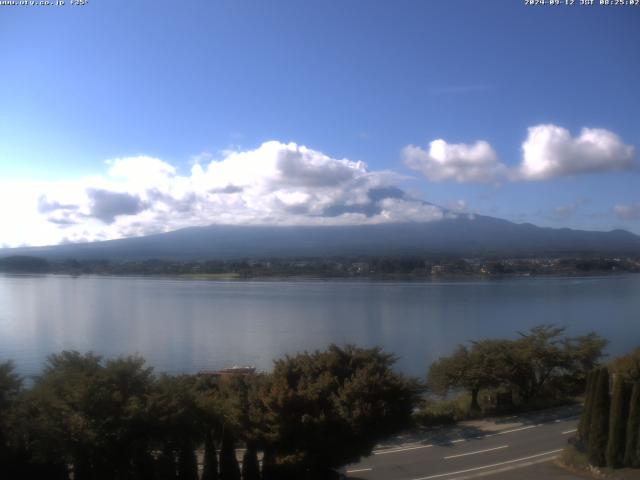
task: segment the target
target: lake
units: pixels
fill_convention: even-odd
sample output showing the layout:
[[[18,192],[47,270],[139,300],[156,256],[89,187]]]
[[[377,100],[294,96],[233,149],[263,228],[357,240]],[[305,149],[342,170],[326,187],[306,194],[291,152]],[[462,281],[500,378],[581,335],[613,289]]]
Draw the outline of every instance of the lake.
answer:
[[[206,281],[143,277],[57,276],[0,275],[0,360],[13,359],[23,376],[38,373],[48,354],[67,349],[91,351],[110,357],[135,353],[142,354],[157,371],[176,373],[220,368],[234,364],[253,364],[262,370],[270,370],[273,359],[299,351],[323,348],[330,343],[354,343],[361,346],[379,345],[398,356],[397,370],[423,377],[431,361],[450,352],[458,343],[484,338],[512,338],[528,328],[545,322],[565,326],[572,336],[595,330],[611,342],[607,351],[613,355],[623,353],[640,344],[640,275],[575,278],[518,278],[497,280],[402,282],[340,280]]]

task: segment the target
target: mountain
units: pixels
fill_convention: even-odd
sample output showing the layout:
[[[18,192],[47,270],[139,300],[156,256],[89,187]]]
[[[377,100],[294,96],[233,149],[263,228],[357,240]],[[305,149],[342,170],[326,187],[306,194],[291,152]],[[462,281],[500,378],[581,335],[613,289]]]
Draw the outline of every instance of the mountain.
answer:
[[[15,255],[29,255],[56,261],[74,258],[79,260],[104,259],[115,261],[127,261],[154,258],[169,260],[233,259],[378,255],[488,256],[518,256],[588,254],[640,254],[640,236],[621,230],[605,232],[544,228],[529,224],[518,224],[487,216],[464,216],[425,223],[413,223],[346,226],[241,226],[219,225],[187,228],[171,232],[140,237],[90,243],[7,249],[0,249],[0,257]]]

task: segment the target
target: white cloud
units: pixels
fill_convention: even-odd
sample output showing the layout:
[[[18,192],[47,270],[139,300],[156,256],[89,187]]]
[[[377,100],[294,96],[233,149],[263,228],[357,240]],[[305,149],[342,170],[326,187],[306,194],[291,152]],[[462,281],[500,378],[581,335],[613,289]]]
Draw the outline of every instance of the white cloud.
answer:
[[[430,142],[428,149],[413,145],[409,145],[404,148],[402,153],[405,164],[413,169],[422,171],[428,179],[435,182],[453,180],[460,182],[485,182],[492,181],[504,174],[506,167],[499,161],[496,153],[489,143],[485,141],[478,141],[472,144],[451,144],[442,139],[438,139]]]
[[[458,199],[458,200],[451,202],[447,205],[447,208],[451,211],[457,213],[464,213],[468,210],[468,206],[467,202],[463,199]]]
[[[572,137],[568,130],[554,125],[547,124],[535,126],[528,129],[528,137],[522,145],[523,157],[521,165],[514,173],[514,179],[531,180],[543,180],[580,173],[594,172],[629,170],[633,166],[634,148],[624,144],[620,138],[613,132],[603,129],[583,128],[577,137]]]
[[[632,204],[623,204],[615,205],[613,209],[615,214],[619,219],[626,220],[640,220],[640,203],[634,203]]]
[[[64,182],[44,182],[0,185],[0,222],[7,227],[0,232],[0,242],[15,246],[23,244],[42,245],[63,242],[93,241],[162,232],[189,226],[216,224],[333,225],[436,220],[444,216],[441,209],[411,197],[396,185],[403,177],[390,171],[370,171],[364,162],[332,158],[320,152],[292,143],[268,142],[253,150],[224,152],[221,158],[207,158],[201,155],[188,174],[180,175],[172,165],[156,158],[143,156],[111,159],[104,175]]]
[[[418,201],[410,201],[394,198],[385,198],[380,202],[382,209],[380,213],[374,217],[375,223],[390,222],[410,221],[421,222],[426,222],[443,219],[444,215],[444,211],[438,207]]]
[[[487,141],[479,140],[472,144],[451,144],[440,138],[431,142],[427,148],[411,145],[406,146],[402,152],[403,159],[406,165],[415,170],[422,171],[430,181],[489,182],[505,179],[513,181],[541,181],[575,174],[593,172],[621,171],[633,168],[635,150],[633,146],[624,144],[618,135],[605,129],[583,128],[577,137],[572,137],[568,130],[555,125],[547,124],[529,127],[527,138],[522,144],[522,160],[518,166],[508,167],[500,161],[495,151]]]

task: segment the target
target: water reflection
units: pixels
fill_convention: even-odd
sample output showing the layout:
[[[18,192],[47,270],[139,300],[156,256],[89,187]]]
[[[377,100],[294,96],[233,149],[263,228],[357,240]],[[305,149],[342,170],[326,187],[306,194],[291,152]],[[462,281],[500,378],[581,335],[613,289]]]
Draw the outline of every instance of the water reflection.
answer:
[[[400,356],[398,367],[409,374],[423,375],[432,360],[449,352],[456,344],[474,339],[511,336],[540,323],[566,324],[571,335],[596,330],[611,340],[610,353],[620,353],[640,344],[640,276],[569,279],[517,279],[494,281],[404,283],[351,281],[281,281],[217,282],[151,278],[36,276],[0,276],[0,359],[13,358],[22,374],[33,374],[39,370],[47,354],[66,349],[91,350],[109,356],[140,353],[159,371],[180,372],[216,368],[235,363],[253,363],[262,369],[269,369],[274,358],[301,350],[323,348],[329,343],[354,343],[365,346],[380,345]]]

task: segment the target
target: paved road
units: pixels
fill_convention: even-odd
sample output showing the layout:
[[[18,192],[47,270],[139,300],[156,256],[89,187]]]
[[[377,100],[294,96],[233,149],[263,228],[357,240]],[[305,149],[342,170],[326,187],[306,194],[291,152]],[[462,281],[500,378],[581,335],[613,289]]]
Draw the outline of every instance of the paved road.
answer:
[[[518,466],[517,468],[500,472],[488,472],[486,480],[583,480],[587,479],[592,480],[593,476],[583,475],[578,475],[568,471],[558,466],[551,460],[526,466]]]
[[[490,478],[514,478],[513,475],[504,473],[523,468],[523,478],[529,477],[525,472],[537,472],[551,468],[543,465],[557,456],[567,443],[567,439],[574,434],[577,423],[576,414],[567,417],[541,420],[540,422],[525,421],[510,428],[496,431],[492,429],[485,430],[479,429],[456,438],[432,442],[425,441],[400,444],[377,450],[370,457],[363,459],[360,463],[349,466],[347,470],[348,479],[376,480],[448,480],[479,477],[491,474]],[[538,475],[533,473],[533,479]]]

